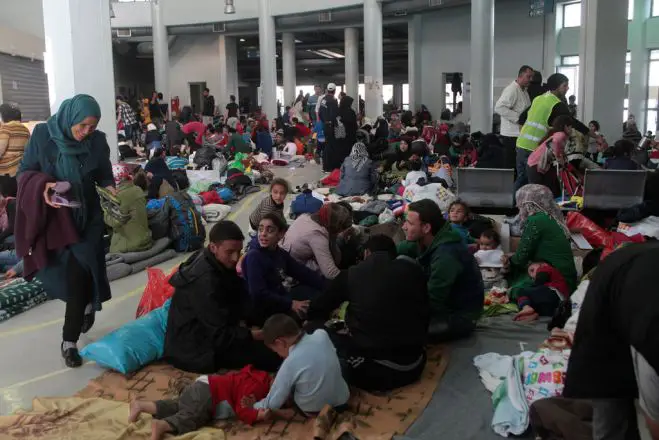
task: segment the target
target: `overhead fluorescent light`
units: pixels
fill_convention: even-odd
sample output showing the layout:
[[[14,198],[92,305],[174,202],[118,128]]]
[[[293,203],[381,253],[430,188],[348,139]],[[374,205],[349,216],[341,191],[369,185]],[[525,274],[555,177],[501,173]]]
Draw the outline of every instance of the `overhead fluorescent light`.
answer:
[[[241,42],[245,42],[246,40],[244,38],[240,38],[239,42],[240,41]]]
[[[320,51],[308,49],[307,52],[309,52],[322,57],[329,59],[335,59],[334,57],[320,52]]]
[[[316,52],[319,52],[328,56],[332,58],[345,58],[345,56],[343,54],[333,51],[325,49],[320,49]]]

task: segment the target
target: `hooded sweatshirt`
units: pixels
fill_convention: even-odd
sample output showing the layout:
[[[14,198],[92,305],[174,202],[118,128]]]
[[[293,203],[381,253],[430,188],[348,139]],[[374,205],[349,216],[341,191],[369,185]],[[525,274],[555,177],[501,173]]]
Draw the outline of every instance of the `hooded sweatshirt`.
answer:
[[[324,287],[325,279],[320,275],[292,258],[289,253],[277,246],[275,249],[263,248],[258,241],[258,236],[255,236],[250,244],[250,249],[243,260],[242,264],[243,272],[246,281],[253,311],[259,316],[254,319],[259,322],[276,313],[287,313],[291,310],[292,298],[289,291],[284,285],[285,277],[290,277],[302,284],[320,290]]]
[[[414,258],[421,264],[428,280],[428,291],[430,302],[431,315],[433,318],[446,319],[453,315],[459,315],[472,319],[477,319],[480,315],[484,302],[484,287],[480,270],[476,261],[465,246],[459,233],[453,230],[451,224],[447,222],[436,235],[430,246],[423,251],[417,242],[405,241],[398,244],[399,254]]]

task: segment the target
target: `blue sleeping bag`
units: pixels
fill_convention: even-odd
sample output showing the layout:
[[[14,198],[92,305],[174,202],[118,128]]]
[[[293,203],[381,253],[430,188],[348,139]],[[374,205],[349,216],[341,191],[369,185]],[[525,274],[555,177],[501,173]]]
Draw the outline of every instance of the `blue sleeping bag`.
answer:
[[[126,374],[136,371],[148,364],[163,357],[165,336],[169,309],[171,298],[165,302],[163,306],[134,321],[128,323],[106,335],[99,340],[84,347],[79,354],[85,358],[91,360],[104,367]]]

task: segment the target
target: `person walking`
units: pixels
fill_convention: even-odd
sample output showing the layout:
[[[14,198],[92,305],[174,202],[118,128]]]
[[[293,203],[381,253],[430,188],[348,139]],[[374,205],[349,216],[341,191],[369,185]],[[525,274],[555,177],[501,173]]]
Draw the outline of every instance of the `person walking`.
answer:
[[[209,88],[205,88],[203,92],[203,98],[202,121],[205,126],[212,125],[215,112],[215,100],[213,95],[210,95],[210,91]]]
[[[96,312],[101,310],[101,304],[112,297],[106,271],[103,239],[104,229],[103,215],[96,186],[103,187],[112,193],[116,192],[110,157],[110,149],[104,133],[97,130],[101,114],[100,106],[92,96],[81,94],[64,101],[55,115],[51,116],[47,122],[36,126],[28,143],[18,171],[19,184],[16,237],[17,252],[25,261],[26,271],[28,267],[28,257],[34,257],[36,245],[29,242],[30,229],[18,218],[23,218],[29,223],[32,218],[30,208],[35,212],[40,201],[34,200],[42,197],[48,212],[55,212],[52,217],[62,218],[73,225],[73,234],[78,236],[68,246],[49,252],[36,273],[48,295],[66,302],[61,353],[68,368],[79,367],[83,364],[76,345],[81,333],[86,333],[93,327]],[[80,207],[72,208],[64,207],[53,198],[57,183],[67,182],[71,188],[65,194],[80,203]],[[31,178],[30,172],[40,175],[40,187],[24,193],[24,178]],[[70,220],[60,210],[70,214]]]
[[[495,107],[495,112],[501,116],[501,141],[504,147],[504,168],[515,168],[515,155],[517,140],[520,130],[519,119],[521,115],[531,104],[527,88],[533,76],[534,71],[530,66],[524,65],[519,69],[517,78],[503,90],[501,95],[497,101]]]

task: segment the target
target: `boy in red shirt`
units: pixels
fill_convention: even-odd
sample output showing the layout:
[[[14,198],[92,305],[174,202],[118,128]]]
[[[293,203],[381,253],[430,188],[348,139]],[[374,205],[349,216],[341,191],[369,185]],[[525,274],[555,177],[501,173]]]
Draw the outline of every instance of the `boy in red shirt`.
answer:
[[[177,400],[141,401],[133,401],[130,405],[129,423],[135,423],[143,412],[154,416],[152,423],[152,440],[160,440],[167,433],[179,435],[194,431],[211,424],[214,419],[223,419],[234,415],[244,423],[251,425],[258,421],[266,420],[270,414],[270,410],[256,410],[249,403],[263,399],[267,396],[273,381],[268,373],[254,369],[250,364],[239,371],[221,375],[200,376],[195,382],[185,388]]]
[[[533,285],[522,290],[517,298],[517,302],[520,309],[519,313],[515,316],[514,320],[519,321],[531,321],[536,319],[540,316],[553,316],[560,303],[570,297],[570,289],[561,273],[555,268],[545,262],[539,263],[531,263],[528,268],[528,274],[534,281]]]

